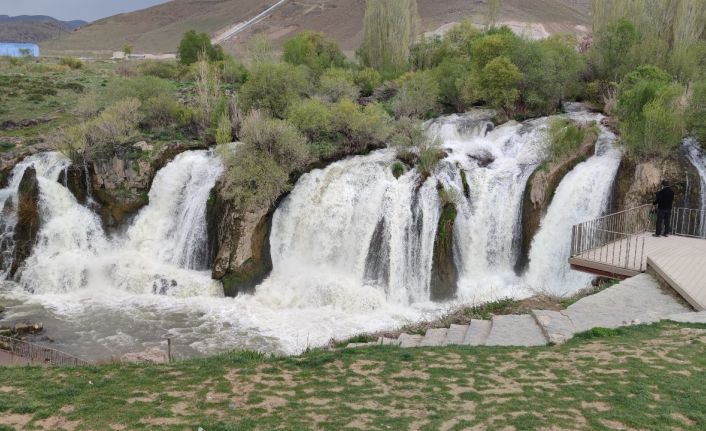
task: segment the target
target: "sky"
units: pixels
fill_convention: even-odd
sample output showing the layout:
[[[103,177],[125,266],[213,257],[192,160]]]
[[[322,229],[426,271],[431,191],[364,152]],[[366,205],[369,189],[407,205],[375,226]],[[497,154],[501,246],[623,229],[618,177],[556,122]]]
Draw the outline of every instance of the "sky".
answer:
[[[141,9],[168,1],[169,0],[0,0],[0,15],[47,15],[62,20],[74,20],[78,19],[90,21],[120,13]]]

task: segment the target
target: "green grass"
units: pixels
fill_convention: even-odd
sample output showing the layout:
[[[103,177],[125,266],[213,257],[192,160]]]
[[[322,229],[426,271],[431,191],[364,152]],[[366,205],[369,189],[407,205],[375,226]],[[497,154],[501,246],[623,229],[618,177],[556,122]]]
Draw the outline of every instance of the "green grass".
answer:
[[[198,429],[212,430],[281,429],[384,429],[459,430],[477,426],[481,429],[606,429],[695,430],[706,428],[706,345],[706,327],[665,323],[608,331],[591,331],[592,337],[579,336],[563,346],[521,349],[517,348],[459,347],[403,349],[388,347],[357,349],[315,350],[298,357],[270,358],[255,353],[243,352],[158,366],[108,365],[85,368],[11,368],[0,371],[0,423],[8,429],[9,418],[26,420],[28,428],[66,420],[81,429]]]

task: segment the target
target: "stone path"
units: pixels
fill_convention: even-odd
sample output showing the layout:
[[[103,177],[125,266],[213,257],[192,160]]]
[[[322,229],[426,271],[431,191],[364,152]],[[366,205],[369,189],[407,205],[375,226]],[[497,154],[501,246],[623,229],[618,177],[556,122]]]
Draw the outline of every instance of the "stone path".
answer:
[[[493,316],[491,320],[481,320],[473,319],[469,325],[452,325],[448,328],[435,328],[427,330],[425,335],[408,334],[403,333],[397,339],[383,338],[367,343],[351,343],[346,347],[358,347],[376,345],[396,345],[404,348],[413,347],[428,347],[452,345],[484,346],[538,346],[550,344],[560,344],[572,338],[575,334],[595,327],[614,328],[630,325],[656,322],[665,319],[683,322],[706,323],[706,312],[694,312],[671,294],[667,292],[648,274],[639,274],[601,292],[581,299],[563,311],[541,310],[532,310],[531,314],[521,315],[503,315]]]

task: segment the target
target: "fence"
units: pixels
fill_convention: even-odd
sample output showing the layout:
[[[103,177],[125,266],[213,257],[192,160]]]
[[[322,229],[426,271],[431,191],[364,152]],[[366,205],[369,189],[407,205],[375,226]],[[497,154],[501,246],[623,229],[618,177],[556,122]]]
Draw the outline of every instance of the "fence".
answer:
[[[82,366],[90,365],[90,362],[57,350],[9,337],[4,336],[0,336],[0,350],[4,350],[19,357],[24,358],[39,363],[55,365]]]
[[[652,205],[644,205],[572,226],[571,258],[578,258],[623,269],[642,272],[646,269],[645,242],[645,232],[652,232],[655,228],[655,218],[652,212]],[[684,208],[676,208],[671,211],[670,230],[671,235],[699,238],[706,238],[706,212],[699,210]]]

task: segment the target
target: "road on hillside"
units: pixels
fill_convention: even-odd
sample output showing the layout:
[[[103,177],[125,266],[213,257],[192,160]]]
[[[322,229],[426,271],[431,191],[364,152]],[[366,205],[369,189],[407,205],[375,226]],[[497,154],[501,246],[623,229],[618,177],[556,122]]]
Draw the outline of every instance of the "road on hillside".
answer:
[[[289,0],[279,0],[273,5],[249,20],[236,24],[213,38],[211,41],[214,44],[219,44],[229,39],[248,28],[252,25],[257,23],[272,13],[275,9],[288,1]]]

